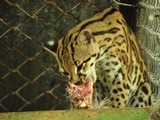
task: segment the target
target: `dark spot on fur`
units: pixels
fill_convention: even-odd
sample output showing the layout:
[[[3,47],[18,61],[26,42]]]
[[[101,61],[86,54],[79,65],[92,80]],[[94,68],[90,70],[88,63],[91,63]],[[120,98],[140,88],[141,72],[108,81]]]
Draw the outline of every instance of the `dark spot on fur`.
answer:
[[[140,65],[140,72],[143,72],[143,64],[141,60]]]
[[[151,97],[149,97],[148,101],[149,107],[151,104]]]
[[[116,74],[115,77],[115,79],[117,79],[119,75],[120,74]]]
[[[119,61],[122,62],[122,60],[123,59],[119,58]]]
[[[125,77],[124,72],[123,74],[122,68],[119,68],[118,73],[121,73],[123,78]]]
[[[107,23],[110,25],[113,23],[111,22]]]
[[[109,42],[113,39],[109,38],[105,38],[104,40],[108,42]]]
[[[123,83],[123,88],[126,89],[125,83]]]
[[[147,101],[143,102],[145,103],[145,106],[147,106]]]
[[[113,101],[114,99],[112,96],[110,100]]]
[[[134,107],[139,107],[139,104],[138,104]]]
[[[89,65],[92,66],[94,64],[92,63]]]
[[[106,64],[108,67],[110,63],[107,62]]]
[[[118,65],[118,62],[114,62],[113,60],[112,64],[114,65]]]
[[[146,87],[144,86],[143,85],[142,90],[146,95],[148,95],[148,91]]]
[[[139,67],[135,66],[135,74],[137,74],[138,68]]]
[[[119,82],[118,80],[117,84],[121,84],[120,80]]]
[[[116,101],[119,102],[119,98],[116,98]]]
[[[123,50],[121,50],[121,53],[125,53],[125,51]]]
[[[125,97],[124,94],[121,94],[121,96],[124,100]]]
[[[143,98],[141,97],[139,97],[139,102],[143,102]]]
[[[119,92],[115,89],[113,89],[113,93],[117,94]]]
[[[122,88],[118,88],[119,91],[122,92]]]
[[[112,82],[112,84],[115,84],[116,79],[115,78]]]
[[[135,94],[136,97],[138,94],[138,89]]]
[[[129,85],[124,83],[123,85],[124,89],[130,89]]]
[[[126,83],[126,88],[129,89],[130,89],[129,85],[127,84]]]
[[[138,76],[138,81],[141,81],[141,75]]]
[[[110,69],[104,71],[108,73],[109,71],[110,73]]]
[[[116,58],[116,56],[112,54],[111,53],[110,57]]]
[[[131,102],[131,106],[135,101],[134,97]]]
[[[121,25],[123,24],[117,19],[116,22]]]

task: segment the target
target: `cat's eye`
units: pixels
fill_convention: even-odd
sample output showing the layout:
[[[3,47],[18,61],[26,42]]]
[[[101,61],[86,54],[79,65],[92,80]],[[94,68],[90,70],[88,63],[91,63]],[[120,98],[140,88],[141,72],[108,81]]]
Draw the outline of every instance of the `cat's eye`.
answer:
[[[71,75],[67,72],[62,72],[62,75],[66,76],[70,76]]]

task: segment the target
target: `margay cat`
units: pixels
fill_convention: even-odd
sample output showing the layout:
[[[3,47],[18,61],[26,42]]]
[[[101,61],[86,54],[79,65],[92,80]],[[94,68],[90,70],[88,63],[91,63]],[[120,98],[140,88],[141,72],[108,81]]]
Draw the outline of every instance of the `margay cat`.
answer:
[[[131,107],[145,107],[151,105],[151,88],[147,77],[145,64],[141,54],[139,46],[137,42],[134,34],[128,26],[123,16],[120,12],[116,10],[111,8],[107,8],[106,10],[95,15],[91,18],[86,20],[72,28],[65,37],[59,40],[57,44],[53,47],[54,54],[58,62],[60,72],[70,77],[70,82],[77,85],[86,82],[88,77],[93,77],[93,107],[96,108],[100,105],[103,100],[107,98],[108,102],[104,106],[116,108]]]

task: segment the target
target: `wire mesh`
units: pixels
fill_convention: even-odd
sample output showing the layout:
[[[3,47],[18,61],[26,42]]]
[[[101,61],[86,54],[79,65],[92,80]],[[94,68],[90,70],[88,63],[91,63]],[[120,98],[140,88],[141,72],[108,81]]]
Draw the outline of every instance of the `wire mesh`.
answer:
[[[47,110],[54,109],[68,109],[68,101],[64,98],[66,98],[65,93],[66,82],[67,78],[63,77],[58,73],[56,61],[54,57],[48,52],[44,49],[43,45],[48,41],[53,40],[57,40],[67,33],[68,30],[75,25],[85,19],[88,18],[99,10],[104,9],[109,3],[109,1],[89,0],[69,0],[71,1],[63,0],[13,0],[2,0],[0,3],[0,69],[0,112],[17,111]]]
[[[138,13],[140,13],[139,20],[137,26],[139,27],[138,38],[140,38],[140,44],[144,54],[147,65],[148,71],[149,76],[151,80],[155,85],[160,86],[160,73],[159,75],[160,67],[160,23],[159,25],[160,21],[160,1],[158,0],[142,0],[138,3],[144,8]],[[142,36],[143,35],[145,36]]]

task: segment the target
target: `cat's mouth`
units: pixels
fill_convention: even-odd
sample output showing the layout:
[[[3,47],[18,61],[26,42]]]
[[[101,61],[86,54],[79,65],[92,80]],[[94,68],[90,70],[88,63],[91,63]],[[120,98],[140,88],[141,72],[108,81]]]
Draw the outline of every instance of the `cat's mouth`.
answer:
[[[68,91],[69,98],[72,104],[72,108],[74,109],[81,108],[92,108],[92,102],[93,86],[93,77],[89,76],[91,77],[87,77],[86,82],[83,83],[79,85],[75,85],[74,83],[69,83],[69,85],[66,89],[67,93]]]

